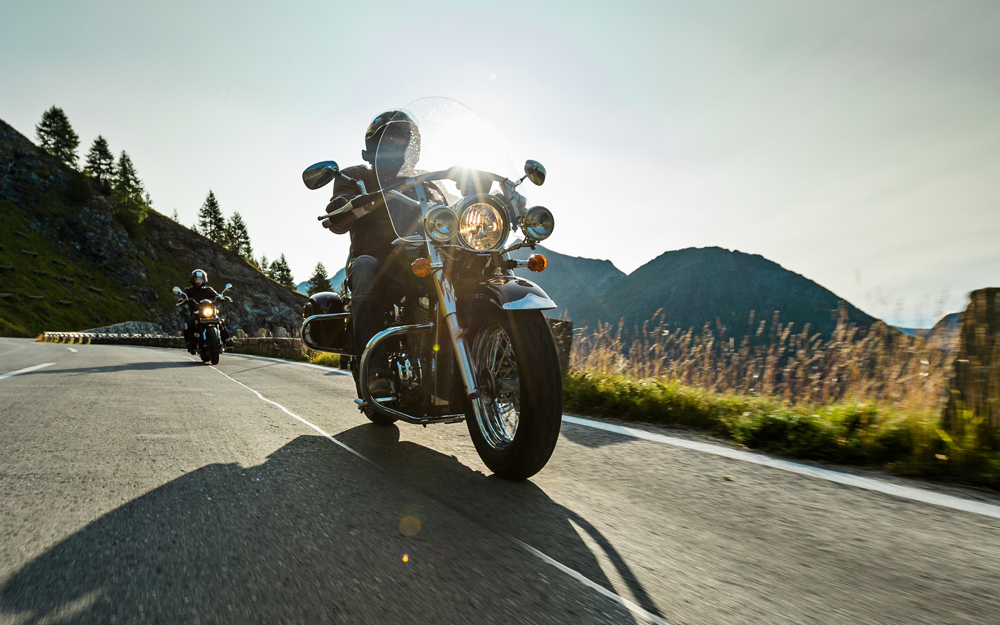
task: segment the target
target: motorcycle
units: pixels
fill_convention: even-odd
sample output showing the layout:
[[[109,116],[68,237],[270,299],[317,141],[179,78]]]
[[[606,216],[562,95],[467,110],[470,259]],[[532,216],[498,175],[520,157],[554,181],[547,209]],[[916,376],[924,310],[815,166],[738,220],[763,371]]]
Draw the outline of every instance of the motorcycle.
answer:
[[[557,305],[536,283],[513,274],[515,268],[544,271],[548,260],[538,253],[525,260],[510,259],[509,253],[524,247],[532,248],[552,234],[555,217],[543,206],[529,207],[517,188],[526,179],[541,186],[547,172],[539,162],[527,160],[521,177],[483,120],[463,104],[442,98],[426,98],[403,107],[419,129],[419,145],[407,146],[407,164],[401,169],[380,163],[382,149],[376,151],[375,169],[380,190],[368,193],[362,181],[349,179],[333,160],[312,164],[302,174],[304,184],[314,191],[337,179],[359,191],[347,204],[318,218],[326,227],[333,216],[370,206],[387,208],[396,236],[393,256],[412,259],[405,284],[392,293],[393,304],[385,320],[386,327],[363,346],[354,346],[350,299],[331,292],[315,294],[306,305],[300,335],[309,349],[348,356],[358,391],[357,407],[372,421],[383,425],[397,421],[423,425],[465,421],[479,456],[490,470],[504,479],[526,479],[541,470],[550,458],[559,436],[562,412],[562,378],[556,344],[543,312]],[[366,382],[377,349],[387,357],[393,391],[390,397],[372,397]]]
[[[173,287],[173,293],[179,298],[176,307],[189,305],[194,324],[197,351],[203,362],[215,365],[219,364],[220,355],[225,349],[221,335],[221,330],[225,321],[221,316],[217,303],[222,301],[229,302],[233,300],[224,294],[231,288],[233,284],[226,284],[224,290],[216,296],[215,300],[204,299],[197,301],[188,297],[180,287]]]

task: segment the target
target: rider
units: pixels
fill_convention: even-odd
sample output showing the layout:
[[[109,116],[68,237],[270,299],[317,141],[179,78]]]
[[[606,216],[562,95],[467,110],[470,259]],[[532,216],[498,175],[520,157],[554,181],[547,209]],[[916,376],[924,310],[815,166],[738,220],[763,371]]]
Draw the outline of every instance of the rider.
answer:
[[[184,290],[185,295],[194,302],[188,302],[189,313],[193,313],[188,316],[187,324],[184,334],[188,350],[191,354],[195,354],[197,350],[197,344],[195,338],[194,319],[193,314],[199,307],[202,300],[208,300],[213,303],[219,295],[212,287],[208,286],[208,273],[201,269],[194,269],[190,277],[190,286]],[[228,345],[229,335],[223,323],[220,329],[223,342]]]
[[[391,303],[385,300],[386,286],[390,281],[399,282],[405,278],[409,262],[394,250],[395,231],[386,206],[381,200],[375,200],[370,205],[330,218],[328,228],[338,234],[350,233],[351,243],[347,267],[347,284],[350,290],[355,349],[360,352],[371,338],[384,327],[385,313]],[[365,192],[370,195],[380,190],[379,180],[388,185],[411,175],[420,153],[420,133],[416,122],[402,110],[388,110],[376,116],[367,129],[362,157],[368,163],[341,170],[346,177],[363,182]],[[392,390],[383,349],[374,354],[367,381],[370,392],[377,397],[390,395]],[[337,209],[362,192],[358,185],[339,177],[334,180],[333,197],[327,207],[327,213]]]

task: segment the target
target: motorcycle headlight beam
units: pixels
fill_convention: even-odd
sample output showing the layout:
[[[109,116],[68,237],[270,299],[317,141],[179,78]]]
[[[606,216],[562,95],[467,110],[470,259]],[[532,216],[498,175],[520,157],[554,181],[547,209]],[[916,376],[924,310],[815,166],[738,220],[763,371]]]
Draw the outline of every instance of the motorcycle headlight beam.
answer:
[[[548,238],[552,233],[554,229],[554,217],[550,210],[543,206],[535,206],[528,210],[523,219],[523,229],[526,236],[531,239],[539,242]]]
[[[210,307],[206,307],[202,309],[202,316],[207,317],[212,317],[214,314],[214,310]]]

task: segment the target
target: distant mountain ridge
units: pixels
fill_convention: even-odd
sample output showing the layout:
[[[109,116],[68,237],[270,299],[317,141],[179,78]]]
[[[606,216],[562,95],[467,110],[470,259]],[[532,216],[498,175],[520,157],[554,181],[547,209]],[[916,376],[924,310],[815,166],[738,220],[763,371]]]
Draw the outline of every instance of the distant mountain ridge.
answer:
[[[828,337],[836,326],[842,301],[850,322],[867,328],[878,321],[818,284],[763,257],[716,247],[683,249],[664,253],[629,274],[622,273],[609,261],[572,257],[538,246],[538,251],[550,259],[548,268],[539,274],[518,269],[519,274],[536,281],[560,306],[548,316],[568,316],[576,327],[596,328],[598,321],[616,326],[621,322],[626,333],[641,326],[658,312],[670,329],[684,331],[693,327],[697,332],[706,324],[723,324],[731,337],[754,333],[762,321],[770,323],[777,312],[780,324],[793,323],[793,330],[799,333],[808,323],[811,334],[818,333]],[[533,252],[519,249],[517,256],[524,259]]]

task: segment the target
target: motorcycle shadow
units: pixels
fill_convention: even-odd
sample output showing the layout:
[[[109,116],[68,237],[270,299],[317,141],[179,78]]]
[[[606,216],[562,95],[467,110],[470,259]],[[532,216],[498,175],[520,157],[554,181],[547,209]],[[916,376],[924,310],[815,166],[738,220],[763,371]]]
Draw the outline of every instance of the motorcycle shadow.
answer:
[[[170,481],[110,511],[49,548],[4,579],[0,591],[0,622],[110,622],[371,623],[446,622],[619,623],[636,622],[629,612],[482,528],[499,528],[526,541],[609,589],[612,585],[572,524],[587,530],[621,571],[629,572],[623,559],[585,520],[554,502],[532,483],[511,483],[486,477],[437,452],[411,443],[399,443],[397,429],[362,426],[337,437],[378,460],[378,470],[320,436],[300,436],[269,455],[265,463],[247,468],[234,464],[211,464]],[[631,575],[623,575],[644,607],[655,609]],[[422,530],[415,533],[404,524],[408,517],[420,518]],[[422,484],[416,492],[398,482]],[[373,455],[380,450],[391,451],[391,457]]]
[[[580,514],[554,501],[532,481],[509,481],[471,469],[457,459],[416,443],[399,440],[399,430],[396,425],[384,426],[365,424],[335,435],[337,439],[370,458],[395,479],[431,498],[499,536],[513,538],[526,543],[610,590],[615,591],[594,554],[582,539],[583,533],[589,537],[625,584],[634,601],[647,611],[662,617],[660,611],[624,558],[604,535]],[[627,613],[620,622],[634,622],[632,615]]]

